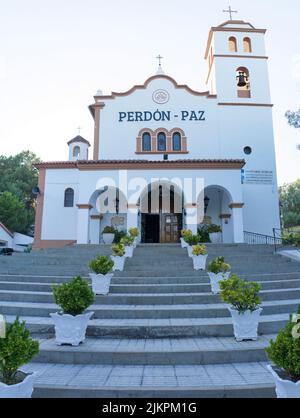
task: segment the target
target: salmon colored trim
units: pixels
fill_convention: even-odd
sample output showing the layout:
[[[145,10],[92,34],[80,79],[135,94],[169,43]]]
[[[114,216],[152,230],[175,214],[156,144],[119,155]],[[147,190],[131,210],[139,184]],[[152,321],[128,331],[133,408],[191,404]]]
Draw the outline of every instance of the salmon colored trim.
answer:
[[[198,206],[197,205],[196,203],[195,203],[188,203],[184,205],[184,208],[187,209],[193,209]]]
[[[233,209],[236,208],[243,208],[245,204],[243,203],[233,203],[229,205],[229,208]]]
[[[219,106],[245,106],[268,107],[272,107],[275,105],[271,104],[267,104],[251,103],[246,103],[240,102],[242,103],[218,103]]]
[[[45,182],[46,174],[46,170],[42,168],[41,170],[40,168],[39,174],[38,185],[40,192],[37,197],[36,205],[35,222],[35,230],[33,248],[41,248],[40,245],[42,241],[41,239],[42,235],[42,224],[43,216],[44,204]]]
[[[101,214],[99,215],[91,215],[90,219],[91,218],[93,220],[102,220],[103,219],[103,215]]]
[[[76,205],[78,209],[91,209],[94,207],[89,204],[78,204]]]
[[[162,154],[162,155],[169,154],[189,154],[189,152],[184,150],[180,151],[172,151],[172,141],[169,137],[168,139],[168,149],[165,151],[136,151],[135,154],[138,155],[143,155],[143,154],[147,155],[151,155]]]
[[[116,98],[117,97],[124,97],[129,95],[133,93],[137,90],[145,90],[152,81],[159,79],[164,79],[169,81],[173,84],[176,89],[181,89],[185,90],[191,94],[197,96],[205,96],[208,98],[215,98],[215,96],[210,95],[210,91],[203,92],[199,92],[191,89],[189,86],[185,85],[179,85],[174,79],[169,76],[165,75],[155,75],[147,79],[143,85],[137,85],[133,86],[130,90],[127,91],[122,93],[118,92],[112,92],[111,95],[101,96],[95,96],[96,103],[97,105],[97,100],[111,100]],[[92,109],[93,105],[89,107]]]
[[[134,204],[127,204],[127,208],[130,209],[138,209],[138,205]]]
[[[64,248],[64,247],[76,244],[77,241],[69,240],[40,240],[38,243],[34,244],[33,248],[42,250],[43,249],[47,249]]]

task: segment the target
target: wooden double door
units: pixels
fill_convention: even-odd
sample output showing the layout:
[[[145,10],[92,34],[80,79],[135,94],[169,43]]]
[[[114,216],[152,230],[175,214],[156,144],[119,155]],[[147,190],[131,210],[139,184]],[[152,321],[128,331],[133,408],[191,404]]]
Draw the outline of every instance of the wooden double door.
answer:
[[[158,214],[142,214],[142,241],[145,243],[175,243],[179,242],[181,229],[182,229],[182,214],[164,213]]]

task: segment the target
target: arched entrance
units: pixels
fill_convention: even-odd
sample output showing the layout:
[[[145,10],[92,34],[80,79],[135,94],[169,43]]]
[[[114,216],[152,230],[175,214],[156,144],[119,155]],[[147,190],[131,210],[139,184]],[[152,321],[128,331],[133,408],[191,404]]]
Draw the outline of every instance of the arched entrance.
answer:
[[[180,234],[183,224],[183,194],[181,189],[177,186],[168,182],[159,182],[150,184],[142,194],[139,202],[141,217],[141,238],[143,243],[175,243],[179,242]]]

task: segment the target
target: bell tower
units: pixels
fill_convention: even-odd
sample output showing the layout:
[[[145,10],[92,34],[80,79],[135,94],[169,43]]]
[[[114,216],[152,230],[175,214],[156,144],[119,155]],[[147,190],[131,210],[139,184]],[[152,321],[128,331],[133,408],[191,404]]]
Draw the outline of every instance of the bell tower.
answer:
[[[249,23],[239,20],[230,20],[216,27],[212,27],[209,34],[205,56],[208,64],[208,73],[206,81],[209,92],[218,96],[219,102],[226,103],[240,103],[271,104],[268,68],[264,37],[266,32],[266,29],[258,29]]]

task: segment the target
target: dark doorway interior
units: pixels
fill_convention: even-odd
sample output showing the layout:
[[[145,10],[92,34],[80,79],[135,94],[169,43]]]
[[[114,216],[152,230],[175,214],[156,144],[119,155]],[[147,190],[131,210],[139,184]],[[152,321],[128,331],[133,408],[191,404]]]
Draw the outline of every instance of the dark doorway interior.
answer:
[[[142,221],[143,229],[142,227],[143,235],[143,242],[146,243],[159,243],[160,241],[160,215],[158,214],[143,214],[142,217]]]

